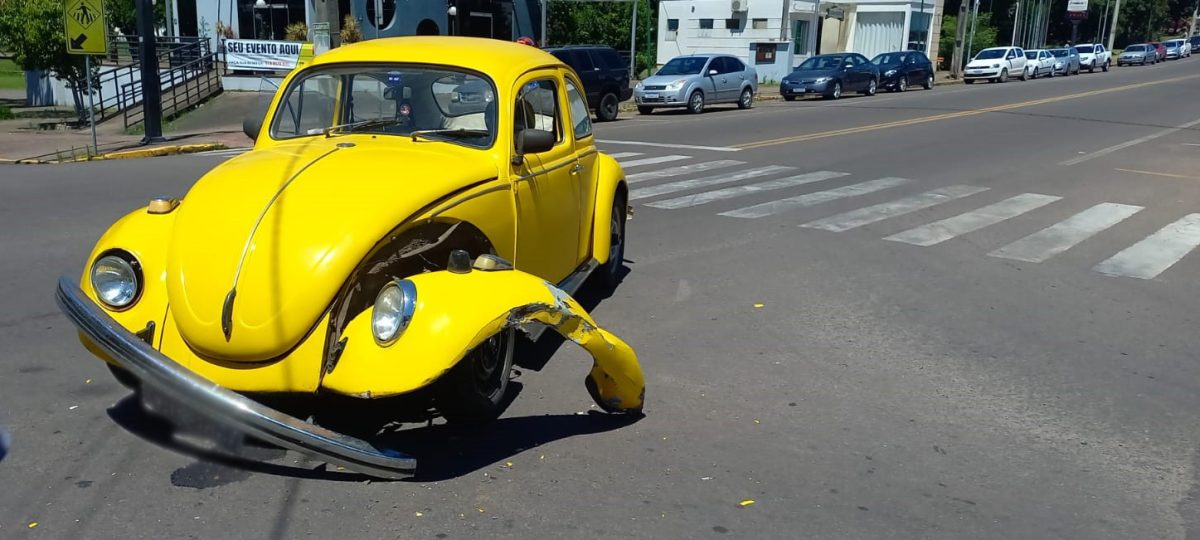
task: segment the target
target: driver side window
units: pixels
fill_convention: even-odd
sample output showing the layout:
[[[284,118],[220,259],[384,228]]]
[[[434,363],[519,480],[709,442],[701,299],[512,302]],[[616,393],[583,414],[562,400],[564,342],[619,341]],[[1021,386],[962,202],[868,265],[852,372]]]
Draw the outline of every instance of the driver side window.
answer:
[[[523,86],[518,96],[514,111],[514,141],[516,134],[525,129],[536,129],[554,133],[556,142],[563,142],[557,96],[557,87],[553,79],[540,79],[528,83]]]

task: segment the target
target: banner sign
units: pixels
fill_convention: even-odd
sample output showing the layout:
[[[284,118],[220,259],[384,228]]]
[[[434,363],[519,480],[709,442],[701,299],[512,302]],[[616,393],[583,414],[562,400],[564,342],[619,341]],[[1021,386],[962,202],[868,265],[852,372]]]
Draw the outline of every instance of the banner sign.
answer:
[[[300,57],[302,43],[285,41],[245,40],[228,39],[224,41],[225,59],[228,69],[235,70],[264,70],[287,71],[295,68]]]
[[[1067,12],[1084,12],[1088,11],[1088,0],[1068,0],[1067,7]]]

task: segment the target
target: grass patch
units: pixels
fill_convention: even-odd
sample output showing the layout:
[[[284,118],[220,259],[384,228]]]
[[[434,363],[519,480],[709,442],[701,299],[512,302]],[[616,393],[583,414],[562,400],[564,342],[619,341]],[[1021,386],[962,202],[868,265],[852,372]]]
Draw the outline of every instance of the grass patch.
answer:
[[[0,104],[0,120],[6,120],[14,118],[13,114],[7,105]]]
[[[25,84],[24,73],[12,60],[6,59],[0,59],[0,89],[25,89]]]

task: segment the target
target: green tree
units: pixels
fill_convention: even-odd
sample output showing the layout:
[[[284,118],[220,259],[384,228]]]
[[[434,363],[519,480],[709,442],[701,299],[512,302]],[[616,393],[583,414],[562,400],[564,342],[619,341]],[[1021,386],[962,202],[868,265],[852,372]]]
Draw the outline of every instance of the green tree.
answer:
[[[977,18],[974,36],[969,45],[969,49],[972,55],[983,49],[998,46],[998,30],[992,23],[992,14],[980,12]],[[939,42],[939,55],[948,60],[952,58],[958,20],[956,16],[945,16],[942,23]],[[971,38],[969,25],[964,38],[963,49],[964,62],[970,60],[966,57],[968,46],[967,40]],[[971,23],[968,18],[965,24]]]
[[[63,18],[64,3],[60,0],[5,0],[0,6],[0,49],[12,54],[14,62],[24,70],[48,71],[58,78],[73,84],[84,82],[84,56],[67,54]]]
[[[624,52],[629,46],[632,2],[583,2],[567,0],[553,0],[549,3],[548,18],[548,41],[549,45],[592,44],[607,45]],[[638,0],[637,51],[635,57],[635,66],[638,73],[653,69],[656,61],[656,29],[655,16],[657,3],[650,0]]]

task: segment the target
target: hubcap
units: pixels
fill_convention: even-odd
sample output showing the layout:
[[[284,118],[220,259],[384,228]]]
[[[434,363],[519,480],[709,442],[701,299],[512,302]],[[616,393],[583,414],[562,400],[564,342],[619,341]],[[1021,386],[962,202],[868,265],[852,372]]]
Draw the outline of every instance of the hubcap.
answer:
[[[835,83],[834,89],[833,92],[833,96],[836,98],[840,97],[841,93],[841,87],[840,83]]]
[[[694,94],[691,99],[691,106],[693,110],[699,110],[702,105],[702,97],[698,94]]]
[[[750,103],[752,98],[750,93],[751,92],[747,91],[742,93],[742,104],[748,106]]]
[[[472,356],[473,377],[476,388],[480,395],[486,397],[492,396],[502,385],[500,369],[506,361],[506,357],[511,349],[511,343],[512,335],[511,331],[506,331],[490,338],[477,348]]]
[[[902,77],[899,81],[898,83],[898,87],[900,91],[904,91],[906,88],[907,82],[906,84],[906,79]]]

